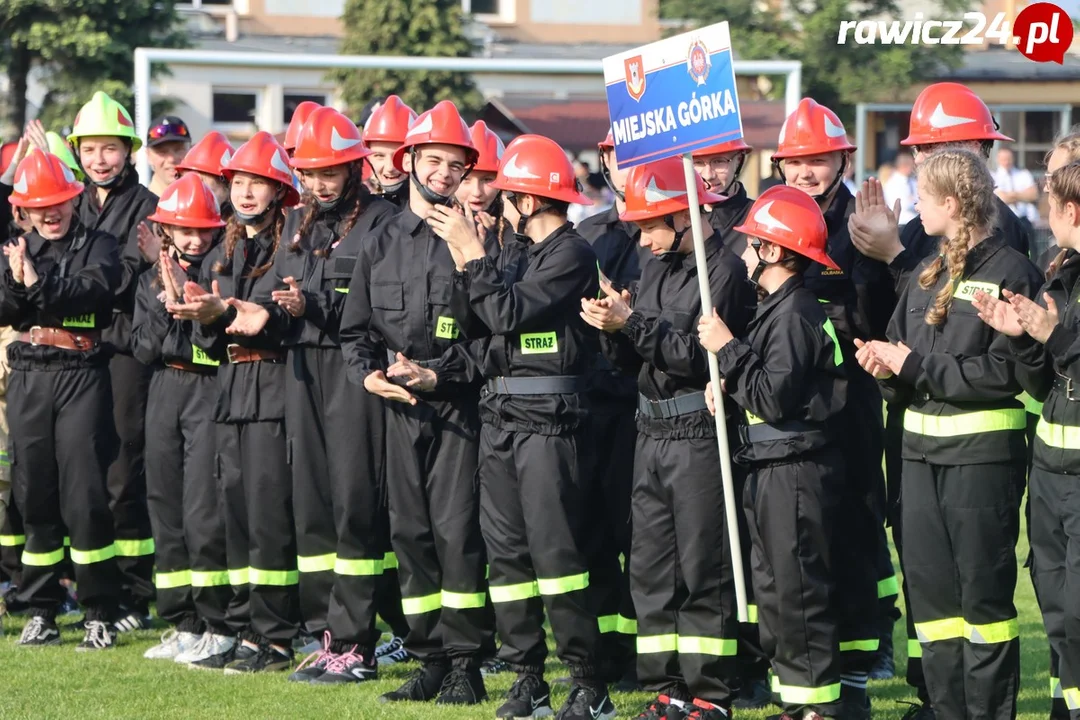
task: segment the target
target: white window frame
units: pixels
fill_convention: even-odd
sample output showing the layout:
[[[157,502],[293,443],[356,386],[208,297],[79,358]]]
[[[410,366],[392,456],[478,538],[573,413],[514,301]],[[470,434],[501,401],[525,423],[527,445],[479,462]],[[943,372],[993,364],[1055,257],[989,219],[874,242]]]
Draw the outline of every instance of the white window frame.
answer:
[[[251,131],[253,127],[257,130],[260,126],[259,122],[265,101],[265,88],[237,86],[224,86],[212,85],[211,90],[211,128],[226,134],[233,132]],[[213,99],[215,95],[220,94],[249,94],[255,96],[255,105],[253,117],[248,122],[218,122],[213,116]]]
[[[461,0],[463,12],[471,15],[476,19],[482,22],[500,24],[510,24],[515,22],[515,18],[516,4],[515,0],[497,0],[498,6],[498,12],[494,14],[488,13],[472,13],[472,0]]]

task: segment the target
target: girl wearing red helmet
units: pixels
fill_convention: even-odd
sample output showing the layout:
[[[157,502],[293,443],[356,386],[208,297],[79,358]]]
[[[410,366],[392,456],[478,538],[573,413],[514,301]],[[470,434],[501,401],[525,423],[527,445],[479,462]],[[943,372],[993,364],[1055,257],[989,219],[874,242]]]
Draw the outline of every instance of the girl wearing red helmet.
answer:
[[[402,102],[398,96],[390,95],[387,99],[374,108],[363,129],[363,139],[370,152],[366,160],[372,168],[372,180],[382,196],[399,207],[403,207],[407,204],[409,196],[406,173],[396,166],[394,159],[395,152],[404,144],[410,127],[417,117],[416,112]]]
[[[198,281],[203,261],[215,243],[216,231],[224,226],[216,198],[196,173],[189,173],[165,188],[156,211],[148,219],[163,236],[159,261],[139,278],[132,334],[134,357],[154,369],[148,400],[146,460],[147,498],[154,533],[157,615],[172,626],[158,645],[147,650],[143,657],[188,663],[211,651],[202,647],[209,643],[218,648],[233,642],[225,624],[226,610],[232,596],[227,569],[224,524],[217,489],[215,441],[212,413],[217,391],[216,371],[220,363],[191,343],[192,322],[173,319],[165,305],[181,301],[186,283]]]
[[[178,174],[196,173],[212,191],[221,209],[223,219],[227,221],[231,211],[229,187],[224,174],[234,152],[234,148],[221,132],[211,131],[191,147],[183,159],[176,167]]]
[[[285,220],[283,209],[294,205],[299,197],[292,186],[285,151],[263,131],[236,152],[225,171],[235,214],[227,223],[224,242],[215,247],[203,261],[198,284],[186,282],[182,301],[166,306],[176,319],[193,321],[192,342],[220,364],[213,416],[217,441],[219,483],[225,522],[225,540],[229,581],[235,593],[224,618],[227,633],[208,643],[191,666],[234,674],[288,670],[292,663],[292,641],[298,633],[296,549],[292,510],[292,487],[284,423],[285,365],[280,336],[270,331],[243,335],[243,318],[254,305],[250,300],[267,298],[281,285],[271,272]]]
[[[841,702],[841,669],[835,525],[841,521],[836,512],[844,475],[843,439],[832,426],[846,399],[847,377],[836,331],[815,295],[804,286],[802,275],[812,262],[837,268],[826,252],[827,228],[817,203],[800,190],[779,186],[768,189],[753,205],[746,221],[735,229],[749,238],[742,258],[761,299],[744,340],[736,339],[725,321],[716,314],[699,322],[700,344],[716,354],[726,393],[745,410],[746,423],[741,432],[743,443],[735,457],[750,469],[743,500],[753,541],[751,566],[762,646],[771,659],[774,676],[773,692],[779,695],[785,718],[816,720],[825,717],[850,717]],[[711,386],[705,394],[712,410]]]
[[[26,537],[19,600],[29,605],[30,618],[20,638],[20,646],[56,645],[62,641],[54,618],[66,592],[60,581],[65,558],[65,537],[70,537],[70,555],[79,589],[79,600],[86,610],[85,635],[77,650],[98,650],[113,647],[120,581],[113,523],[106,486],[106,470],[116,450],[110,407],[109,350],[102,342],[101,332],[112,320],[113,295],[120,283],[121,269],[115,237],[85,228],[76,216],[74,202],[84,188],[69,168],[57,157],[35,148],[17,165],[10,204],[25,209],[35,229],[4,247],[0,263],[0,325],[10,325],[20,333],[7,352],[12,371],[7,392],[14,497],[23,519]]]
[[[904,406],[902,514],[905,574],[928,693],[937,716],[1015,718],[1020,665],[1017,616],[1013,601],[1016,579],[1015,547],[1019,528],[1018,512],[1027,463],[1025,410],[1019,399],[1018,367],[1007,337],[978,322],[972,302],[979,291],[995,298],[1004,293],[1032,297],[1043,281],[1036,268],[993,233],[995,209],[993,181],[983,158],[966,150],[944,150],[926,159],[919,168],[917,207],[927,233],[943,238],[937,255],[925,261],[907,286],[889,326],[888,340],[864,343],[857,354],[861,365],[879,379],[886,399]]]

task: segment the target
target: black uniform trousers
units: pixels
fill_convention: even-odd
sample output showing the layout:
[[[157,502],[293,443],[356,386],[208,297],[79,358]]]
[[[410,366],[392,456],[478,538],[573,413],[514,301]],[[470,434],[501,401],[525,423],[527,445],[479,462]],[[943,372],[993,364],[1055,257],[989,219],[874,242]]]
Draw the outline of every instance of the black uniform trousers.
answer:
[[[291,459],[301,616],[308,632],[319,634],[327,630],[342,652],[356,645],[363,656],[370,657],[379,638],[374,626],[377,582],[384,569],[384,554],[379,542],[384,455],[384,410],[382,400],[346,380],[344,358],[339,347],[298,346],[289,349],[285,386],[286,422]]]
[[[774,695],[778,695],[785,712],[798,718],[808,709],[827,717],[839,715],[841,661],[838,604],[833,600],[837,589],[834,547],[846,473],[844,455],[837,449],[828,448],[792,461],[752,467],[744,494],[744,508],[748,516],[753,545],[751,568],[757,605],[762,646],[772,662]]]
[[[1062,699],[1071,700],[1074,707],[1072,717],[1080,717],[1080,640],[1080,480],[1077,476],[1056,474],[1034,467],[1029,476],[1030,535],[1032,552],[1032,576],[1038,591],[1038,599],[1052,653],[1058,661],[1058,674],[1051,666],[1051,678],[1059,678]]]
[[[922,662],[930,699],[939,718],[1015,718],[1020,669],[1018,620],[1013,600],[1017,575],[1015,546],[1018,539],[1020,497],[1018,479],[1024,476],[1026,463],[1021,459],[1015,463],[944,466],[905,460],[903,467],[903,517],[905,544],[904,567],[911,598],[916,633],[922,645]]]
[[[22,569],[21,557],[26,540],[21,514],[12,494],[8,504],[3,522],[0,526],[0,576],[17,588],[21,579]]]
[[[218,423],[218,459],[225,516],[227,558],[231,583],[239,589],[227,612],[227,623],[234,632],[240,633],[247,628],[256,639],[288,647],[299,630],[299,614],[297,557],[292,498],[292,480],[288,462],[284,423],[278,421],[253,421],[237,423]]]
[[[631,587],[638,618],[637,658],[638,680],[650,691],[680,696],[687,691],[695,698],[729,708],[736,685],[737,623],[734,580],[724,512],[724,496],[716,438],[658,438],[643,434],[638,437],[635,455],[635,479],[632,499],[634,536]]]
[[[480,431],[480,522],[490,564],[490,592],[496,615],[496,629],[502,641],[500,657],[518,672],[542,674],[547,653],[543,625],[545,609],[555,638],[558,657],[568,665],[572,678],[598,680],[599,629],[589,594],[589,575],[583,550],[588,524],[604,510],[587,505],[593,467],[583,431],[554,435],[509,431],[485,423]]]
[[[595,477],[589,503],[590,507],[604,509],[604,515],[588,530],[587,551],[591,593],[600,631],[600,651],[601,673],[605,681],[614,683],[635,670],[637,624],[633,598],[630,593],[631,543],[631,497],[634,480],[634,454],[629,450],[635,446],[637,435],[635,420],[636,406],[634,401],[597,400],[592,404],[590,413],[591,435],[597,460]]]
[[[23,572],[17,599],[30,605],[33,614],[53,617],[66,592],[60,582],[65,555],[64,538],[70,535],[72,560],[79,599],[90,620],[112,620],[117,607],[120,578],[117,565],[113,518],[109,510],[106,470],[115,455],[116,441],[111,422],[109,373],[105,367],[53,371],[13,370],[7,392],[14,499],[22,512],[26,541],[22,558]]]
[[[410,653],[425,663],[445,663],[449,659],[459,666],[478,662],[482,646],[490,646],[491,624],[486,592],[484,543],[480,531],[478,491],[476,487],[478,414],[475,398],[468,397],[457,400],[422,400],[414,406],[397,403],[387,403],[387,474],[392,545],[397,559],[403,609],[410,628],[404,644]]]
[[[151,369],[128,354],[118,352],[109,360],[109,372],[111,377],[113,422],[119,441],[118,451],[107,474],[111,510],[114,517],[118,566],[122,575],[122,603],[143,612],[154,598],[153,578],[155,551],[147,502],[144,450],[145,446],[145,424]]]
[[[150,384],[146,430],[146,470],[147,496],[155,545],[155,583],[157,590],[157,615],[182,631],[199,632],[204,626],[216,634],[226,634],[225,613],[232,596],[227,567],[224,519],[216,475],[214,427],[211,413],[219,389],[215,374],[163,368],[155,371]]]

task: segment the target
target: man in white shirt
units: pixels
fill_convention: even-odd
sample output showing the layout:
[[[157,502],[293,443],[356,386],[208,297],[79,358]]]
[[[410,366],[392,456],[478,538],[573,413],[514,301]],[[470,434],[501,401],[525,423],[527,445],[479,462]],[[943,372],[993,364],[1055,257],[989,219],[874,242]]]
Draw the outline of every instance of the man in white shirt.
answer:
[[[917,199],[914,158],[909,154],[905,152],[897,155],[893,172],[883,186],[883,191],[887,206],[892,208],[897,200],[899,200],[901,209],[898,220],[901,227],[918,216],[915,207]]]
[[[1010,148],[1000,148],[997,154],[997,167],[993,174],[996,187],[995,194],[1021,219],[1033,225],[1039,221],[1039,214],[1036,204],[1038,197],[1038,191],[1031,173],[1027,170],[1016,167],[1013,152]]]

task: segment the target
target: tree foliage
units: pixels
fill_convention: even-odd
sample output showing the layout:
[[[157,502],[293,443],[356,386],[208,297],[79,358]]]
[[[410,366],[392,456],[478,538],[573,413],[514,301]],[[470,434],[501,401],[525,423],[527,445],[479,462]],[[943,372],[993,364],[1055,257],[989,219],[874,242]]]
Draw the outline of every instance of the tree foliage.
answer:
[[[473,48],[464,34],[461,4],[458,0],[347,0],[343,19],[345,34],[340,53],[351,55],[377,55],[470,57]],[[332,77],[339,82],[345,100],[354,118],[371,99],[396,93],[407,104],[419,112],[445,99],[452,100],[463,114],[478,111],[484,102],[468,74],[439,71],[346,70],[334,71]]]
[[[895,0],[864,0],[860,2],[845,0],[774,0],[770,2],[747,2],[743,0],[660,0],[661,18],[688,20],[691,28],[726,20],[730,22],[734,54],[741,59],[789,59],[802,61],[802,93],[833,109],[846,122],[852,122],[857,102],[894,101],[898,94],[918,82],[932,78],[943,67],[956,67],[963,61],[960,45],[908,45],[856,44],[850,32],[846,45],[837,43],[841,22],[864,19],[905,20]],[[939,4],[941,17],[960,17],[970,4],[965,0],[942,0]],[[770,96],[779,97],[783,87],[777,82]]]
[[[22,127],[26,119],[26,87],[28,73],[40,68],[47,91],[40,116],[46,126],[57,129],[71,123],[79,107],[97,90],[104,90],[133,111],[133,52],[138,46],[187,47],[186,36],[180,27],[174,0],[1,0],[0,5],[0,69],[8,74],[12,90],[7,109],[7,119],[12,126]]]

